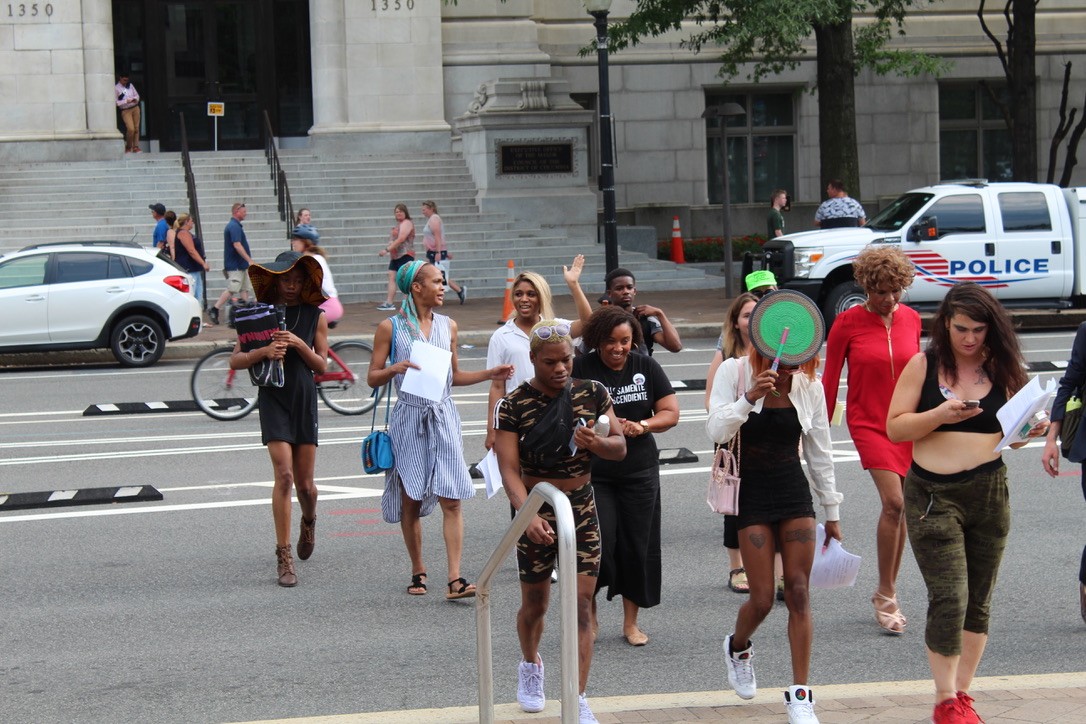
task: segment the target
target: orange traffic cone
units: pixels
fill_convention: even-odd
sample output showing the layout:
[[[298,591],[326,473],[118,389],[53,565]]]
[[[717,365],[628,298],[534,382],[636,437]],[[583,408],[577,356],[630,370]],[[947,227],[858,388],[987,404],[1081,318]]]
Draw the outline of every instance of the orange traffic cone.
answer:
[[[673,216],[673,224],[671,244],[671,261],[681,264],[685,263],[683,244],[680,227],[679,216]]]
[[[507,263],[507,274],[506,285],[502,315],[502,318],[497,321],[497,324],[503,324],[514,315],[512,296],[513,283],[515,275],[514,270],[514,262],[511,258]]]

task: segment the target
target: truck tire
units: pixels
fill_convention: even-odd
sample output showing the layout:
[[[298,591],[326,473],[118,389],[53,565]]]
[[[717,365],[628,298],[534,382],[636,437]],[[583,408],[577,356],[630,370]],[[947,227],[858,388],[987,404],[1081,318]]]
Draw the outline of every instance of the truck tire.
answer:
[[[827,296],[822,310],[827,328],[832,325],[837,316],[850,308],[864,304],[866,300],[866,295],[860,286],[853,280],[841,283],[832,288]]]

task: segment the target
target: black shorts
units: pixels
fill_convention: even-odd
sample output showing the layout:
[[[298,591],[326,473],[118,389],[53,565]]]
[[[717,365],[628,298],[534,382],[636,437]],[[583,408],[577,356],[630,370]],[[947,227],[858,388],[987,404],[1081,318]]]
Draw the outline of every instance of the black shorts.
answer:
[[[391,271],[395,272],[408,263],[414,261],[414,257],[408,254],[403,255],[403,256],[390,260],[388,268]]]

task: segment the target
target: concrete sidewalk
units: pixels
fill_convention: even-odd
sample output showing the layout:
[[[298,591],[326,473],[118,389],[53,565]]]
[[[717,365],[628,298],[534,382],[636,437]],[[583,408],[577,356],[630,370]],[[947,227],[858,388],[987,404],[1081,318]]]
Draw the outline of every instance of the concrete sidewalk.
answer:
[[[762,689],[754,700],[744,703],[731,690],[596,698],[589,696],[592,709],[601,724],[645,722],[746,722],[750,724],[779,724],[787,720],[781,689]],[[1011,724],[1057,722],[1061,724],[1086,724],[1086,672],[1075,673],[976,678],[971,694],[976,699],[975,708],[987,724]],[[933,682],[927,681],[882,682],[813,687],[817,714],[822,724],[846,724],[856,722],[929,722],[932,712]],[[423,722],[465,724],[479,720],[477,707],[375,712],[274,721],[313,724],[411,724]],[[546,710],[537,714],[522,713],[516,703],[495,706],[495,724],[523,723],[560,724],[560,702],[548,699]]]

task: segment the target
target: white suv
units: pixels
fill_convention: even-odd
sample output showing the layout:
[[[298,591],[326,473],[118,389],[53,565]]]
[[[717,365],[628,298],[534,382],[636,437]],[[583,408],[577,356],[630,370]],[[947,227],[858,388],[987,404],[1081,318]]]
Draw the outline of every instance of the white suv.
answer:
[[[0,257],[0,349],[0,353],[109,348],[122,366],[141,367],[154,364],[163,354],[166,341],[196,336],[202,328],[201,305],[192,293],[192,278],[171,261],[135,243],[115,241],[81,241],[34,245]]]

